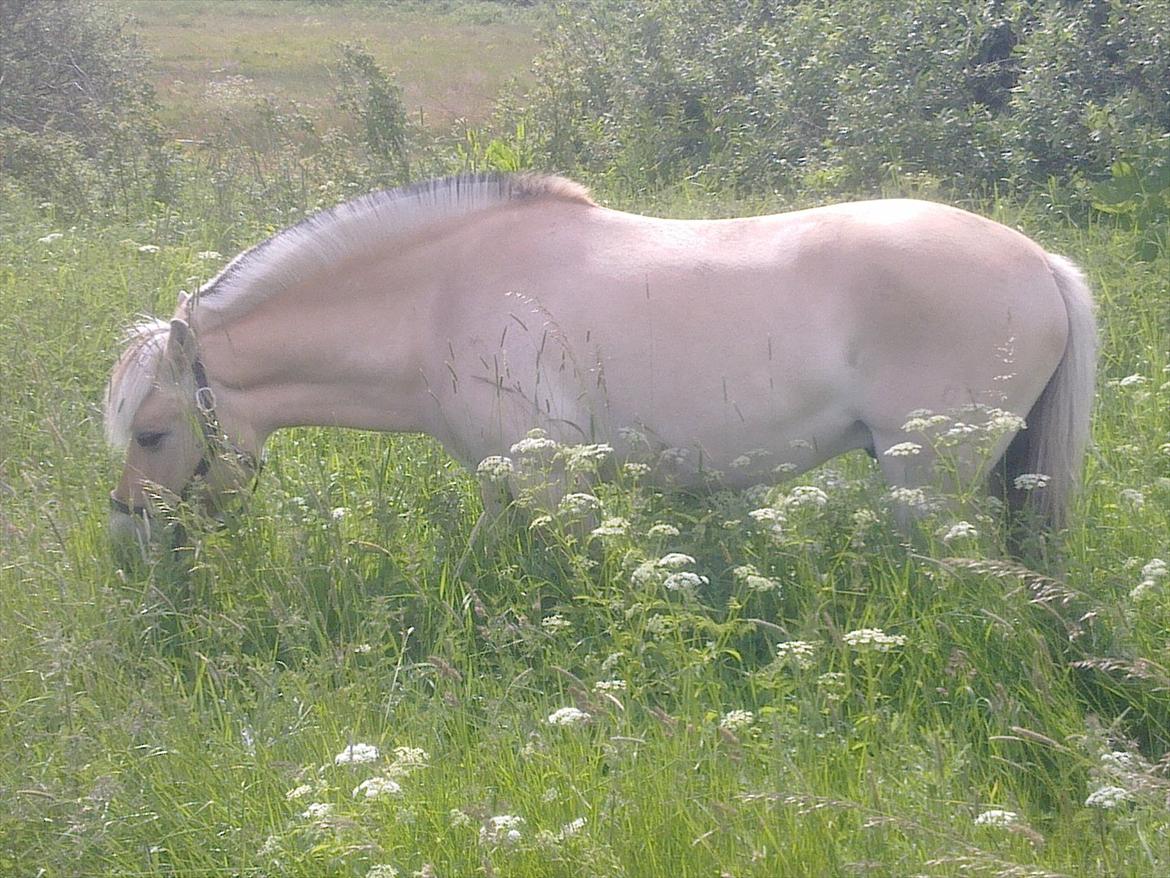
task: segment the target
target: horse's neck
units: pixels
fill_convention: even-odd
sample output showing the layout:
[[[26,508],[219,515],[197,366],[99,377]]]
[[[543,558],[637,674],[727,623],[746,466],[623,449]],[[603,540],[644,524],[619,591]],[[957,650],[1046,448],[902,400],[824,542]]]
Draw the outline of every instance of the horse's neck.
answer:
[[[420,293],[406,282],[411,268],[370,261],[353,261],[291,287],[245,313],[199,333],[201,353],[213,380],[221,385],[236,410],[262,437],[279,428],[293,426],[337,426],[388,431],[426,431],[426,390],[415,354],[423,332],[413,298]]]

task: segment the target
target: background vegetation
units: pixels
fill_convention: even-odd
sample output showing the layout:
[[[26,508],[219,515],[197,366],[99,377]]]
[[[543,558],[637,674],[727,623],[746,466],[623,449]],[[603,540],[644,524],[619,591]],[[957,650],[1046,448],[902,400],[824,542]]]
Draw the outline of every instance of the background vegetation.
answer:
[[[566,6],[476,3],[94,3],[0,0],[0,717],[0,875],[221,875],[1164,875],[1170,865],[1170,577],[1170,317],[1169,7],[1154,2],[746,2],[588,0]],[[972,502],[961,522],[936,510],[912,547],[892,528],[885,491],[866,460],[849,458],[766,491],[687,498],[649,490],[632,470],[596,491],[602,528],[586,537],[568,507],[531,528],[517,524],[455,577],[479,504],[475,481],[425,438],[292,430],[273,441],[269,466],[246,515],[186,554],[119,566],[105,540],[105,495],[119,465],[101,445],[99,400],[122,326],[140,312],[162,314],[245,245],[356,192],[463,169],[568,171],[616,206],[690,216],[775,211],[840,197],[909,193],[961,203],[1019,228],[1084,265],[1099,299],[1104,359],[1086,487],[1061,557],[1030,569],[1005,560],[994,506]],[[452,114],[436,106],[450,67],[388,46],[393,31],[488,75],[493,87]]]

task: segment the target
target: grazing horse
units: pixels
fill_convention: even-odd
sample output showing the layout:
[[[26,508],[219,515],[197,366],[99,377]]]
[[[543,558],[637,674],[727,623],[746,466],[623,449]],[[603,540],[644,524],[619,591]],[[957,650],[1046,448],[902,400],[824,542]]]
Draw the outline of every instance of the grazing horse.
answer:
[[[429,433],[466,465],[504,454],[534,426],[560,442],[611,443],[620,457],[637,445],[669,453],[674,485],[718,482],[734,489],[810,468],[852,449],[868,449],[893,486],[917,487],[935,480],[940,423],[951,438],[994,421],[992,439],[957,447],[951,478],[983,478],[998,460],[1010,500],[1034,508],[1048,527],[1061,527],[1087,441],[1095,375],[1096,329],[1091,296],[1077,268],[1015,231],[960,209],[914,200],[876,200],[768,216],[709,221],[648,218],[599,207],[580,186],[557,176],[461,176],[366,195],[307,219],[239,255],[193,297],[182,293],[173,319],[136,324],[108,384],[105,414],[107,438],[126,452],[122,477],[111,495],[113,528],[141,534],[150,524],[153,497],[196,493],[212,500],[245,484],[267,437],[282,426],[314,425]],[[1033,473],[1042,490],[1013,491],[1013,478]]]

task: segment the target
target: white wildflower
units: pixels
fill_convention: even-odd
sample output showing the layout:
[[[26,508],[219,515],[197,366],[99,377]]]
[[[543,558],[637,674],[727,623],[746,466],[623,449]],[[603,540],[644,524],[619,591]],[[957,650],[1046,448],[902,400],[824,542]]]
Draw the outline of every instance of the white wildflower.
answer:
[[[890,652],[894,647],[904,646],[908,639],[903,635],[891,635],[878,628],[864,628],[848,632],[843,637],[844,642],[851,647],[860,651]]]
[[[611,680],[596,681],[591,690],[596,693],[606,693],[623,692],[628,689],[627,681],[620,679],[615,679]]]
[[[461,828],[473,825],[474,821],[468,814],[457,808],[451,808],[448,817],[449,825],[453,828]]]
[[[222,254],[217,251],[211,250],[205,250],[203,251],[199,251],[196,255],[198,259],[213,261],[223,259]]]
[[[588,514],[599,509],[601,505],[600,501],[594,495],[583,493],[568,493],[561,500],[558,507],[558,513],[573,516],[579,516]]]
[[[1120,491],[1120,497],[1123,502],[1135,509],[1140,509],[1145,505],[1146,499],[1144,493],[1137,489],[1127,488]]]
[[[628,462],[623,465],[623,471],[626,476],[630,478],[635,479],[646,475],[650,472],[651,468],[648,464],[637,462]]]
[[[753,510],[748,513],[749,517],[760,524],[771,525],[775,527],[786,523],[786,516],[781,510],[771,507],[765,507]]]
[[[525,438],[511,446],[510,453],[517,456],[534,455],[546,452],[555,452],[559,447],[559,443],[548,437],[544,430],[537,428],[529,431]]]
[[[922,446],[917,443],[908,441],[895,444],[887,449],[882,453],[887,456],[896,457],[912,456],[920,454],[922,450]]]
[[[1141,572],[1143,579],[1155,580],[1167,577],[1170,573],[1168,566],[1166,561],[1160,558],[1154,558],[1147,562],[1143,567]]]
[[[1016,476],[1013,482],[1015,488],[1018,490],[1028,491],[1043,488],[1049,484],[1050,480],[1050,476],[1042,473],[1027,473]]]
[[[597,466],[613,455],[613,449],[609,444],[596,444],[565,446],[560,450],[559,455],[565,462],[566,469],[570,472],[595,471]]]
[[[374,745],[363,743],[350,744],[345,750],[335,756],[334,761],[336,765],[351,764],[362,764],[376,761],[380,755],[379,749]]]
[[[696,559],[689,555],[677,552],[673,552],[665,555],[657,560],[656,566],[663,569],[675,570],[679,570],[696,563]]]
[[[1141,757],[1126,751],[1112,751],[1102,753],[1100,759],[1103,766],[1110,774],[1126,774],[1146,771],[1149,767]]]
[[[740,709],[734,709],[724,714],[719,722],[719,727],[726,730],[734,732],[749,727],[755,723],[755,716],[752,711]]]
[[[1104,809],[1111,809],[1132,798],[1131,794],[1124,788],[1116,786],[1102,786],[1090,794],[1084,802],[1085,806]]]
[[[736,469],[744,469],[749,468],[752,464],[752,458],[746,455],[740,455],[732,460],[730,463],[731,468]]]
[[[399,872],[394,866],[387,864],[378,864],[371,867],[367,872],[365,878],[399,878]]]
[[[370,654],[373,650],[372,644],[367,643],[362,643],[354,646],[352,649],[355,654]]]
[[[478,477],[490,483],[499,483],[505,481],[516,472],[513,462],[508,456],[492,455],[483,459],[477,466],[476,473]]]
[[[328,816],[333,811],[333,805],[329,803],[314,802],[309,804],[301,816],[308,819],[315,820],[319,820]]]
[[[1017,823],[1019,819],[1018,813],[1013,811],[998,809],[991,809],[981,813],[975,817],[974,822],[977,825],[981,825],[1001,827],[1009,827]]]
[[[658,523],[648,528],[647,535],[651,537],[664,537],[677,536],[681,533],[677,528],[672,525],[665,523]]]
[[[631,575],[631,583],[635,586],[640,587],[644,587],[661,580],[661,573],[655,560],[648,560],[640,563],[634,570]]]
[[[925,491],[921,488],[895,487],[888,492],[889,499],[897,504],[906,506],[913,509],[926,509],[929,504]]]
[[[877,523],[880,519],[877,513],[867,508],[862,508],[855,511],[852,515],[852,519],[855,527],[864,528]]]
[[[345,518],[349,511],[346,507],[337,507],[331,510],[331,518],[335,521],[340,521]]]
[[[480,828],[480,842],[486,844],[497,844],[501,843],[516,844],[521,840],[522,834],[521,830],[526,821],[521,817],[514,815],[499,815],[489,818],[486,824]]]
[[[58,232],[54,232],[38,239],[38,243],[45,244],[50,244],[64,237],[63,233]]]
[[[782,661],[790,661],[800,669],[804,670],[812,667],[815,663],[815,653],[820,643],[811,641],[792,640],[777,644],[777,656]]]
[[[611,517],[604,520],[601,525],[591,531],[592,535],[599,536],[619,536],[627,533],[630,525],[628,519],[621,517]]]
[[[781,476],[793,473],[797,471],[798,467],[794,462],[783,462],[773,467],[773,473]]]
[[[562,826],[557,838],[562,841],[566,839],[577,835],[583,830],[587,823],[586,817],[579,817]]]
[[[1015,432],[1026,429],[1026,422],[1024,418],[1011,412],[993,408],[988,413],[988,418],[985,428],[989,433],[996,434]]]
[[[430,756],[428,752],[421,748],[410,746],[399,746],[394,748],[393,765],[399,768],[409,769],[425,767],[429,764]]]
[[[300,799],[312,793],[313,789],[309,784],[302,784],[291,790],[286,793],[286,799],[290,801]]]
[[[355,787],[352,794],[354,798],[363,798],[370,799],[401,794],[403,788],[394,780],[387,777],[373,777],[363,781]]]
[[[1147,382],[1146,376],[1139,374],[1132,374],[1123,378],[1118,381],[1118,386],[1122,388],[1127,388],[1135,386],[1139,386]]]
[[[827,672],[817,677],[817,684],[823,692],[825,699],[831,702],[841,700],[844,696],[846,684],[846,677],[844,673],[840,672]]]
[[[541,621],[541,626],[548,634],[556,634],[571,629],[573,623],[560,614],[555,614],[545,617]]]
[[[781,586],[777,580],[761,575],[753,565],[742,565],[733,569],[733,575],[736,580],[744,584],[749,590],[758,592],[779,591]]]
[[[586,723],[592,718],[590,714],[575,707],[570,706],[558,709],[547,717],[547,724],[555,726],[578,726]]]
[[[937,533],[941,538],[943,543],[948,544],[961,539],[973,539],[978,537],[978,530],[970,523],[964,520],[960,520],[952,525],[948,528],[940,528]]]
[[[137,248],[138,252],[144,254],[154,254],[160,252],[160,247],[156,245],[146,244],[147,245],[142,245]]]
[[[669,591],[690,591],[708,583],[708,578],[688,571],[680,571],[669,574],[662,585]]]
[[[795,486],[789,493],[784,502],[785,507],[790,508],[810,507],[815,508],[822,508],[828,504],[828,495],[820,488],[813,486]]]
[[[659,456],[660,463],[666,466],[675,468],[683,466],[690,455],[690,450],[683,448],[672,447],[662,450]]]

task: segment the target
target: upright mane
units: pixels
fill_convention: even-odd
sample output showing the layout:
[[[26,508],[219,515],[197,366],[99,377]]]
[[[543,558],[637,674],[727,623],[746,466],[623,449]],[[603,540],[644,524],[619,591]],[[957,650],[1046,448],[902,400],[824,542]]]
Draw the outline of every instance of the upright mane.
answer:
[[[240,254],[200,290],[198,297],[198,327],[207,329],[248,311],[326,263],[357,255],[401,234],[421,229],[432,223],[514,201],[557,200],[594,204],[585,188],[563,177],[533,174],[478,174],[448,177],[399,188],[368,193],[314,215]]]

